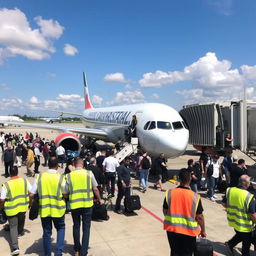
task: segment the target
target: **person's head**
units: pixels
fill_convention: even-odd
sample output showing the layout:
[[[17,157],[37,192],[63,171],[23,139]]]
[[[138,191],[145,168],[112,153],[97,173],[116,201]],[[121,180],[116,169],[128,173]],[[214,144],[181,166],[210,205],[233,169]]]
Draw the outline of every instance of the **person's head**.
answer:
[[[18,175],[18,167],[17,166],[13,166],[10,170],[10,176],[13,177]]]
[[[9,150],[13,148],[11,143],[8,143],[7,146],[8,151]]]
[[[74,162],[75,168],[84,168],[84,163],[83,159],[82,159],[78,157],[79,158],[76,158]]]
[[[194,164],[194,160],[193,159],[189,159],[187,163],[188,166],[193,166]]]
[[[238,157],[239,156],[235,155],[233,157],[233,161],[235,164],[238,160]]]
[[[106,156],[106,150],[101,150],[101,154],[102,156]]]
[[[147,155],[147,151],[145,150],[142,151],[143,155]]]
[[[219,157],[217,154],[214,154],[212,157],[213,161],[216,162],[218,161]]]
[[[179,180],[181,185],[186,186],[184,185],[189,185],[191,181],[191,172],[188,170],[184,168],[182,168],[179,173]]]
[[[134,120],[136,120],[136,115],[133,115],[132,118]]]
[[[48,165],[49,169],[53,169],[57,170],[59,166],[58,161],[59,160],[55,157],[50,157],[49,162],[48,160]]]
[[[226,138],[231,138],[231,134],[229,133],[227,133],[226,136]]]
[[[72,158],[68,158],[66,164],[68,167],[70,165],[74,165],[74,158],[70,157]]]
[[[246,189],[249,188],[250,184],[250,177],[247,175],[243,175],[239,177],[239,185]]]
[[[160,157],[162,159],[165,157],[163,152],[162,154],[161,152]]]
[[[91,165],[96,166],[96,158],[94,157],[92,157],[89,162],[90,164]]]
[[[109,152],[109,156],[113,156],[114,152],[115,151],[111,150]]]
[[[124,165],[129,166],[130,164],[130,158],[129,157],[125,157],[124,161]]]
[[[228,151],[226,155],[226,157],[231,157],[232,156],[232,152],[230,151]]]
[[[243,159],[239,159],[238,161],[238,165],[242,168],[246,167],[245,166],[245,160]]]

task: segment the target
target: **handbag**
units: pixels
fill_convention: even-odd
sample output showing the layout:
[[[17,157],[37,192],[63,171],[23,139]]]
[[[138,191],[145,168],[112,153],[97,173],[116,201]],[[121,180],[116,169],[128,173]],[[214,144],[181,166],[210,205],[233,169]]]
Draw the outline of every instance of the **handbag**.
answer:
[[[201,238],[197,239],[195,251],[194,252],[194,256],[211,256],[215,255],[213,253],[213,246],[211,242],[209,240],[205,239],[199,239]]]
[[[4,210],[0,212],[0,224],[5,224],[7,221],[7,217],[4,211]]]
[[[38,194],[35,194],[34,197],[34,199],[30,208],[29,213],[29,219],[32,220],[36,219],[38,217],[39,207],[39,198]]]

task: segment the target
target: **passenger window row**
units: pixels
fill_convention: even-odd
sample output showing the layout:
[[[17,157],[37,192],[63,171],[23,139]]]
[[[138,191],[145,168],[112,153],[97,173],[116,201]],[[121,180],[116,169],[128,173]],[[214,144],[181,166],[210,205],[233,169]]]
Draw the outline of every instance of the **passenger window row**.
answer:
[[[170,122],[158,121],[157,122],[153,121],[149,121],[145,124],[144,129],[145,130],[152,130],[157,128],[160,129],[170,130],[172,129],[176,130],[185,128],[186,130],[187,128],[187,127],[183,121],[181,123],[180,121],[174,122],[171,124]]]

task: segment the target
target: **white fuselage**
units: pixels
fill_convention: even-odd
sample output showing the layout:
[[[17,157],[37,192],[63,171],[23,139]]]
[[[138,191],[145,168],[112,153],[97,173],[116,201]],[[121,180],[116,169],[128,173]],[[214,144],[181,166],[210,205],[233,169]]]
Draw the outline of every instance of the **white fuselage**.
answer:
[[[8,124],[6,123],[10,122],[14,122],[18,123],[16,122],[21,123],[25,121],[20,118],[16,116],[0,116],[0,125],[3,126],[8,126]]]
[[[137,119],[136,131],[140,146],[152,156],[157,156],[161,153],[164,153],[168,157],[176,157],[184,153],[188,144],[189,132],[184,123],[181,117],[177,111],[167,105],[155,103],[145,103],[143,104],[139,104],[119,106],[104,108],[100,108],[84,110],[83,115],[83,120],[87,128],[99,128],[114,133],[119,130],[114,127],[121,127],[126,128],[130,125],[133,115],[136,115]],[[115,138],[120,137],[119,134]]]

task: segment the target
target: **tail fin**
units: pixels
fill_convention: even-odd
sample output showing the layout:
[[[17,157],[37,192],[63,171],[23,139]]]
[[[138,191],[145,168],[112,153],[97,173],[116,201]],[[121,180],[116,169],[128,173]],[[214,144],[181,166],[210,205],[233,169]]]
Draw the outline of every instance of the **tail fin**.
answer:
[[[88,88],[87,83],[86,76],[84,72],[83,73],[84,89],[85,105],[85,109],[93,109],[93,107],[90,100]]]

